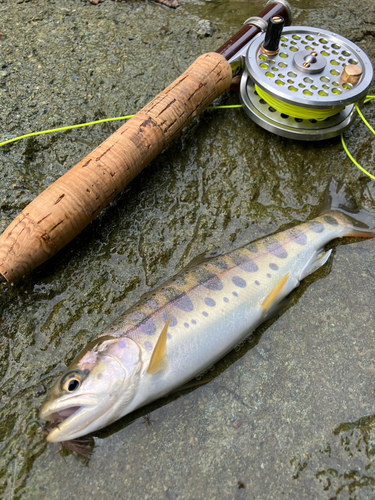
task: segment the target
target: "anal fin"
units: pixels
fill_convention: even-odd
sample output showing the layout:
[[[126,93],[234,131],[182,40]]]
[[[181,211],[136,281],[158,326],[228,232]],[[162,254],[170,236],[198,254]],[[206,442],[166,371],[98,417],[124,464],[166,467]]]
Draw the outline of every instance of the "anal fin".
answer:
[[[287,282],[289,278],[289,274],[288,272],[285,276],[279,279],[274,288],[266,297],[263,302],[261,306],[262,310],[265,311],[270,309],[276,301],[279,294]]]
[[[324,265],[328,260],[332,252],[332,248],[326,252],[322,251],[313,254],[302,270],[298,280],[300,281],[307,276],[311,274]]]

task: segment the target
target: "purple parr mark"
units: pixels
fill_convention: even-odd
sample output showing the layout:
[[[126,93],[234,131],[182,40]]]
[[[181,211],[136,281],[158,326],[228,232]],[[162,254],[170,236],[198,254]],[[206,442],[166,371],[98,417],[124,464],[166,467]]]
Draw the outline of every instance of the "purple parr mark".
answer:
[[[232,279],[233,284],[238,287],[241,288],[245,288],[247,284],[245,280],[242,278],[238,276],[233,276]]]
[[[193,311],[194,307],[192,302],[189,297],[185,294],[181,294],[173,303],[177,308],[185,312],[189,312]]]
[[[300,245],[305,245],[307,242],[307,237],[304,232],[297,228],[292,228],[290,231],[290,240]]]
[[[256,272],[258,271],[258,267],[253,260],[248,257],[245,255],[239,250],[232,253],[231,256],[232,261],[242,270],[246,272]]]
[[[338,222],[333,216],[327,215],[323,217],[324,221],[328,224],[332,226],[337,226],[338,224]]]
[[[141,332],[147,335],[154,335],[156,332],[156,326],[154,322],[151,318],[148,318],[148,319],[140,324],[139,327],[138,327]]]
[[[164,314],[163,317],[164,322],[167,322],[169,318],[171,318],[170,320],[169,327],[173,327],[177,325],[177,320],[175,316],[167,314]]]
[[[288,255],[285,249],[276,241],[272,241],[268,246],[267,244],[266,250],[271,254],[279,258],[283,259],[287,257]]]
[[[308,221],[307,223],[310,230],[316,233],[320,233],[324,231],[324,225],[317,221]]]
[[[145,349],[149,351],[152,351],[153,350],[153,346],[152,346],[151,342],[146,341],[144,344]]]
[[[204,287],[210,290],[217,291],[218,291],[222,290],[223,286],[221,281],[220,280],[217,276],[213,275],[211,278],[206,281],[201,283],[203,287]]]

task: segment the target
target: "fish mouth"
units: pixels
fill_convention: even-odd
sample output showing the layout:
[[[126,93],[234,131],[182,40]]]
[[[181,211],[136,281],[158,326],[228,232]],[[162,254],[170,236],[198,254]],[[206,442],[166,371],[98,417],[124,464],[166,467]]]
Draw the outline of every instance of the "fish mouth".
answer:
[[[52,425],[56,426],[56,422],[62,423],[60,422],[62,422],[73,415],[81,409],[83,407],[80,405],[71,405],[73,406],[66,407],[58,411],[54,411],[49,413],[42,414],[41,417],[44,420],[49,421],[51,425]]]
[[[41,431],[47,434],[46,439],[50,442],[58,442],[71,440],[84,435],[88,434],[94,430],[92,424],[98,420],[103,413],[103,404],[106,406],[105,402],[95,394],[89,393],[57,400],[47,399],[40,409],[39,417],[47,422]]]
[[[66,407],[58,411],[52,411],[49,413],[42,414],[42,418],[48,422],[41,428],[43,433],[47,434],[46,440],[51,442],[60,441],[64,440],[63,436],[65,428],[69,425],[70,421],[74,419],[80,412],[84,408],[81,406],[76,405],[72,406]]]

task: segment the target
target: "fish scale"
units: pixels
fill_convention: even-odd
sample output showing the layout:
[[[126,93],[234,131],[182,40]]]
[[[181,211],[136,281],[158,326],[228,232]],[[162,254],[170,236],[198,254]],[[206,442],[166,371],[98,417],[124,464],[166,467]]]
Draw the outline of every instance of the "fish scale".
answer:
[[[186,269],[133,306],[126,313],[107,328],[79,354],[72,364],[50,390],[40,413],[41,418],[51,421],[51,431],[47,437],[49,441],[70,440],[103,427],[131,411],[171,392],[204,371],[244,339],[275,310],[277,305],[296,287],[303,278],[323,265],[332,251],[324,252],[324,245],[336,237],[356,235],[374,237],[374,217],[360,210],[356,213],[344,208],[346,200],[334,183],[330,195],[336,210],[329,211],[315,219],[201,263]],[[362,220],[371,220],[371,227]]]

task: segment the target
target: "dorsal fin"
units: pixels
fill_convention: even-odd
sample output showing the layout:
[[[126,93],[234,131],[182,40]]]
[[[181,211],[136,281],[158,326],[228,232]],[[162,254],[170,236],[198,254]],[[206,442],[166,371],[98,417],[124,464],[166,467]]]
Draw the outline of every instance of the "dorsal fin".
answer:
[[[147,368],[147,373],[152,374],[156,373],[164,368],[166,363],[166,357],[167,351],[166,353],[167,332],[171,317],[169,317],[164,326],[157,342],[153,351],[148,369]]]
[[[286,275],[278,280],[273,290],[267,295],[262,304],[261,307],[263,311],[269,310],[274,303],[278,295],[281,291],[285,285],[289,277],[289,273],[286,274]]]

